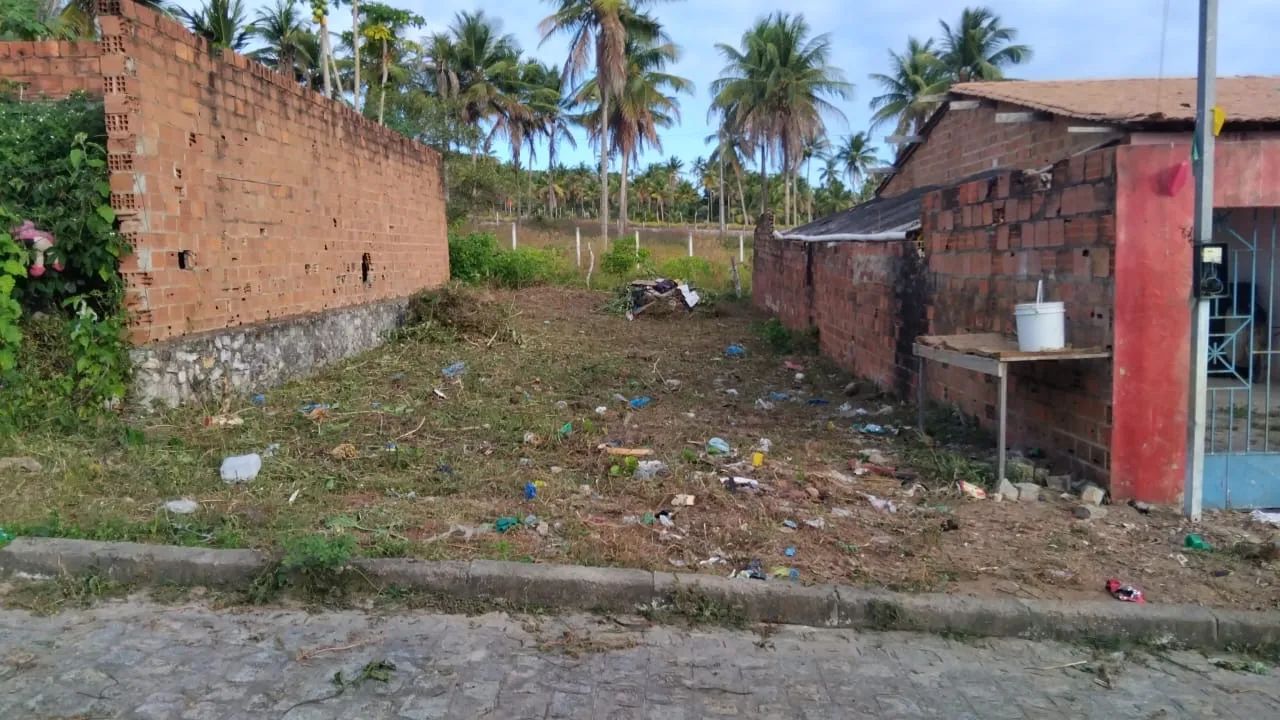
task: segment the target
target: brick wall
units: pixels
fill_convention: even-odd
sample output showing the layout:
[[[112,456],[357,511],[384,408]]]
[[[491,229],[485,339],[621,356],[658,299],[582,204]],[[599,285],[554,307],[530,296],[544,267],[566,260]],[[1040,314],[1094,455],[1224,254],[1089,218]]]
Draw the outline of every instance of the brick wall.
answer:
[[[1037,121],[996,124],[996,112],[1025,112],[1025,107],[984,101],[979,107],[972,109],[949,109],[929,132],[925,143],[916,146],[901,168],[888,180],[881,193],[886,196],[898,195],[913,188],[951,183],[980,172],[1002,167],[1025,169],[1041,168],[1077,152],[1096,145],[1102,137],[1095,134],[1068,134],[1067,128],[1082,122],[1054,116]]]
[[[104,89],[112,202],[135,252],[122,265],[133,322],[132,340],[144,343],[401,297],[448,279],[448,264],[441,168],[438,154],[296,84],[274,71],[229,51],[215,52],[173,20],[127,1],[101,3],[101,85]]]
[[[1015,171],[933,192],[925,197],[922,223],[930,280],[928,312],[930,333],[1015,332],[1014,304],[1035,300],[1037,280],[1044,280],[1047,299],[1066,302],[1067,341],[1077,347],[1113,345],[1115,214],[1114,149],[1104,149],[1059,162],[1051,169],[1047,190],[1039,177]],[[1009,384],[1009,439],[1012,447],[1042,447],[1059,467],[1105,482],[1109,480],[1111,423],[1111,362],[1105,361],[1031,363],[1013,366]],[[931,397],[956,406],[993,428],[996,417],[996,379],[963,370],[930,364],[926,383]]]
[[[752,301],[793,328],[818,328],[821,351],[846,369],[906,397],[916,381],[910,342],[919,335],[976,332],[1015,333],[1013,305],[1034,300],[1037,281],[1043,278],[1048,298],[1067,303],[1067,340],[1076,347],[1113,345],[1115,214],[1114,149],[1103,149],[1058,162],[1044,178],[1013,171],[926,194],[922,209],[923,267],[915,241],[806,243],[776,239],[757,230]],[[1016,365],[1009,382],[1009,446],[1045,449],[1056,467],[1106,483],[1109,479],[1111,431],[1111,363],[1104,360]],[[927,390],[931,399],[956,406],[993,430],[996,418],[995,378],[934,363],[927,368]]]
[[[0,42],[0,89],[14,90],[24,97],[38,97],[61,98],[79,90],[101,96],[103,88],[98,62],[99,52],[98,43],[57,41],[21,42]]]

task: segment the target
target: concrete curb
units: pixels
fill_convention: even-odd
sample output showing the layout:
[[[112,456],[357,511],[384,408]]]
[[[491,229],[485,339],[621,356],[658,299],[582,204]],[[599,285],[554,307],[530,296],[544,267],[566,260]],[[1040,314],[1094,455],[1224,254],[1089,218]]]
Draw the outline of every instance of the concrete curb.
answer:
[[[736,609],[751,620],[813,626],[962,634],[976,636],[1134,642],[1171,641],[1197,648],[1280,645],[1280,613],[1221,610],[1185,605],[1039,601],[935,594],[909,594],[832,585],[804,586],[789,583],[736,580],[715,576],[627,569],[517,563],[484,560],[435,562],[412,559],[360,559],[354,563],[374,583],[469,600],[498,600],[519,605],[624,612],[666,601],[684,589]],[[247,550],[224,550],[58,539],[18,538],[0,551],[0,575],[34,580],[94,572],[122,582],[233,587],[246,585],[271,566],[266,554]]]

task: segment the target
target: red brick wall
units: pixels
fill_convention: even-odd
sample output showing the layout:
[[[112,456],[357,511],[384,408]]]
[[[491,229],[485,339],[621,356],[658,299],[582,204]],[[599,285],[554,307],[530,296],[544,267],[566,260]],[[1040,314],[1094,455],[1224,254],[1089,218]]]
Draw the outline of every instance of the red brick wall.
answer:
[[[1014,304],[1035,300],[1037,280],[1044,280],[1047,299],[1066,302],[1067,341],[1075,347],[1112,346],[1113,333],[1115,220],[1115,150],[1106,148],[1060,162],[1052,170],[1049,189],[1042,189],[1039,179],[1016,171],[934,192],[925,197],[923,227],[931,284],[928,310],[930,333],[1015,332]],[[1011,447],[1037,447],[1046,450],[1057,466],[1104,482],[1109,480],[1111,433],[1111,362],[1091,361],[1031,363],[1013,366],[1009,387],[1009,439]],[[996,418],[996,379],[961,369],[929,364],[927,378],[929,396],[958,407],[992,428]]]
[[[22,42],[0,42],[0,89],[16,89],[23,97],[34,96],[61,98],[79,90],[101,96],[103,88],[98,62],[99,48],[97,42],[76,42],[56,41]]]
[[[112,202],[135,252],[122,265],[133,322],[131,339],[140,343],[405,296],[448,279],[448,263],[440,157],[435,152],[396,134],[254,62],[230,52],[216,53],[173,20],[125,1],[103,3],[100,83],[105,89]],[[369,263],[367,283],[361,266]]]
[[[1095,134],[1068,134],[1067,127],[1082,122],[1058,117],[1030,122],[996,124],[996,112],[1023,112],[1028,109],[1018,106],[985,102],[975,109],[949,109],[929,132],[926,142],[916,147],[904,164],[887,182],[881,194],[887,196],[897,195],[917,187],[947,184],[984,171],[1002,167],[1025,169],[1041,168],[1098,143],[1102,137]]]

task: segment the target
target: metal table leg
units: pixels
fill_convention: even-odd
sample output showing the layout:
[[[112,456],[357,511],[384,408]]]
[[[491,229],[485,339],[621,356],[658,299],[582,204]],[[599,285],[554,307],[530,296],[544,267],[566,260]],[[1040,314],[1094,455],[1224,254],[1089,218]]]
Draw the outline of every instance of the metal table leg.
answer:
[[[919,431],[923,435],[925,432],[925,405],[926,399],[925,376],[925,359],[922,357],[917,357],[917,418]]]
[[[1005,479],[1006,461],[1006,435],[1007,413],[1007,364],[1001,363],[998,369],[998,449],[998,458],[997,481]]]

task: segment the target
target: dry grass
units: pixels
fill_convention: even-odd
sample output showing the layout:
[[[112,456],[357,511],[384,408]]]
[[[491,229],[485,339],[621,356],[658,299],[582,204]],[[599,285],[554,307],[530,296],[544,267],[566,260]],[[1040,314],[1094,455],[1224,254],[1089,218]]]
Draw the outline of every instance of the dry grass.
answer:
[[[447,313],[380,348],[317,375],[267,392],[261,407],[243,398],[105,425],[76,434],[34,433],[0,439],[0,455],[35,455],[47,469],[42,474],[0,478],[0,526],[17,532],[218,546],[280,547],[288,538],[316,533],[351,535],[361,554],[520,560],[687,570],[726,575],[758,559],[765,573],[797,571],[801,581],[865,583],[896,588],[1053,598],[1103,598],[1102,583],[1113,575],[1142,586],[1151,600],[1274,609],[1280,606],[1274,566],[1225,554],[1183,551],[1182,536],[1194,530],[1219,547],[1266,533],[1234,515],[1218,514],[1193,530],[1170,511],[1143,515],[1120,505],[1101,521],[1075,522],[1069,502],[1005,503],[967,501],[946,485],[919,490],[873,472],[854,478],[848,462],[873,449],[903,466],[919,456],[949,473],[979,467],[986,456],[950,458],[912,443],[910,431],[893,440],[861,435],[837,412],[848,377],[813,356],[798,357],[805,376],[799,381],[758,335],[761,318],[740,304],[722,302],[700,312],[626,319],[599,311],[608,295],[580,290],[544,288],[485,296],[483,317],[466,317],[463,331]],[[640,481],[596,448],[603,443],[649,448],[671,468],[668,476]],[[277,445],[256,481],[233,488],[220,482],[217,467],[225,455],[262,451]],[[547,525],[545,535],[530,526],[496,534],[496,518],[530,516]],[[728,492],[719,479],[730,474],[753,477],[762,485],[758,494]],[[163,502],[180,496],[199,500],[200,511],[187,516],[169,514]],[[703,448],[712,435],[726,439],[736,451],[733,457],[708,456]],[[762,437],[773,442],[763,468],[749,468],[749,453]],[[913,414],[892,405],[876,422],[902,426]],[[671,510],[675,527],[643,523],[644,514]],[[634,412],[613,397],[651,396],[652,405]],[[747,346],[748,358],[730,361],[722,351],[731,342]],[[867,494],[895,501],[897,513],[874,510]],[[445,379],[440,369],[464,361],[468,371],[457,380]],[[755,406],[772,392],[789,394],[771,410]],[[693,507],[670,507],[676,493],[696,496]],[[206,425],[208,416],[234,416],[241,425]],[[884,401],[853,397],[853,404],[878,412]],[[327,412],[303,414],[307,403],[329,403]],[[525,483],[536,483],[537,498],[524,499]]]

